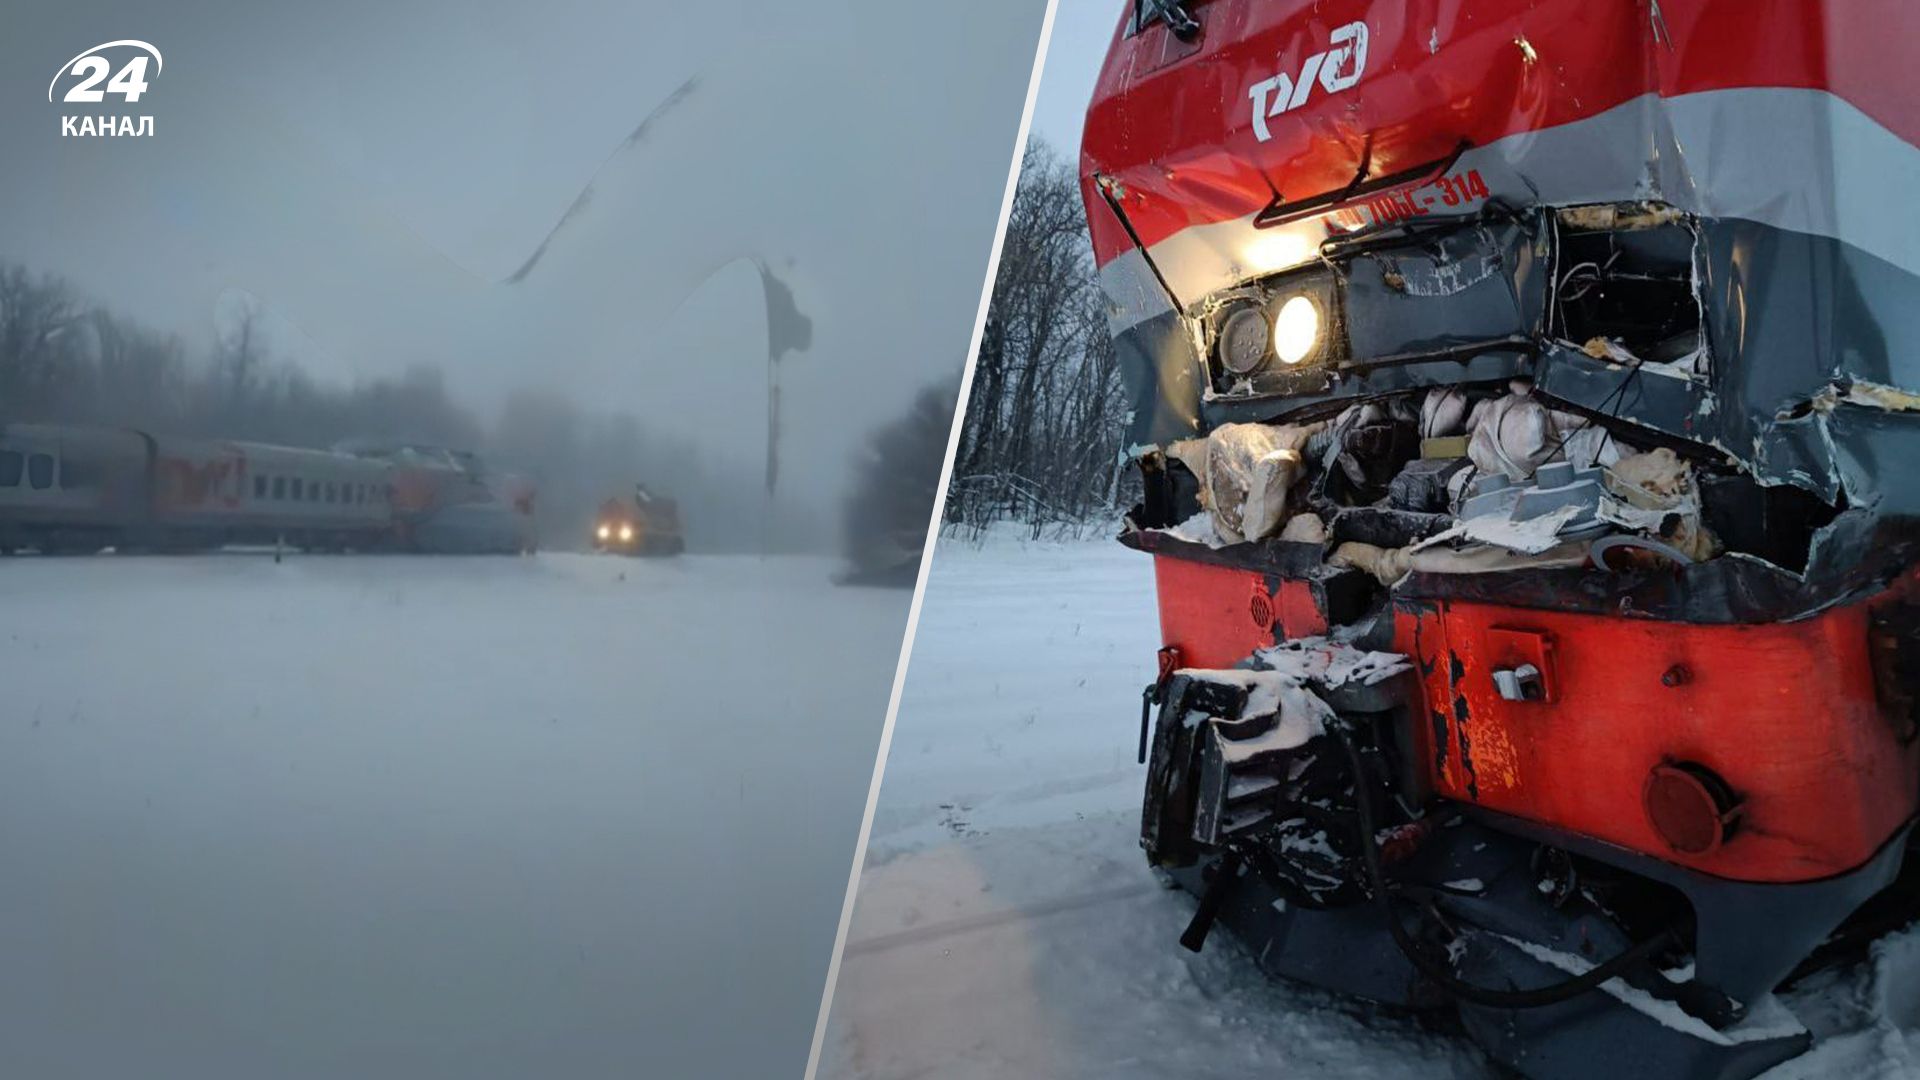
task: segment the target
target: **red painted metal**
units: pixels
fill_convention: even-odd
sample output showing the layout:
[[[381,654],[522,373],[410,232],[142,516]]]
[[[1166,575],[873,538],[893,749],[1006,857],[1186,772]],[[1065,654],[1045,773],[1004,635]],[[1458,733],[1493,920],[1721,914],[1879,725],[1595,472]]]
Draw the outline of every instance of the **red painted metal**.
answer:
[[[1920,808],[1920,748],[1876,701],[1868,628],[1870,610],[1901,592],[1920,591],[1920,578],[1909,577],[1898,590],[1790,624],[1700,625],[1463,603],[1405,606],[1396,613],[1396,647],[1418,661],[1428,713],[1413,725],[1437,794],[1605,841],[1730,879],[1783,882],[1819,879],[1860,866]],[[1155,556],[1163,637],[1191,667],[1228,667],[1275,639],[1247,616],[1249,591],[1266,585],[1260,573]],[[1740,805],[1740,825],[1724,842],[1698,852],[1677,851],[1648,818],[1642,800],[1650,772],[1677,762],[1697,763],[1723,779]],[[1505,701],[1494,688],[1493,669],[1544,660],[1554,701]],[[1306,636],[1325,628],[1324,618],[1285,627],[1281,637]]]
[[[225,444],[205,443],[173,447],[154,461],[156,507],[164,513],[232,510],[242,505],[248,473],[245,455],[240,449]]]
[[[1196,668],[1227,668],[1257,649],[1275,644],[1272,626],[1259,626],[1249,616],[1249,595],[1256,589],[1264,589],[1262,574],[1165,557],[1156,557],[1154,562],[1164,646],[1176,647],[1184,665]]]
[[[1868,604],[1855,603],[1800,622],[1753,625],[1702,625],[1444,602],[1397,613],[1397,647],[1416,658],[1423,673],[1429,721],[1415,727],[1440,794],[1673,860],[1719,876],[1756,881],[1805,881],[1849,870],[1865,862],[1920,806],[1920,744],[1905,743],[1876,701],[1868,644]],[[1724,779],[1742,804],[1742,827],[1728,842],[1698,853],[1676,852],[1641,810],[1642,791],[1652,769],[1678,761],[1697,762]],[[1490,672],[1512,662],[1494,634],[1520,627],[1552,640],[1557,703],[1506,702],[1496,692]],[[1690,672],[1684,681],[1665,678],[1676,665]]]
[[[1580,0],[1305,0],[1212,0],[1195,8],[1206,28],[1196,47],[1181,46],[1160,23],[1130,37],[1119,28],[1089,106],[1081,158],[1096,258],[1103,264],[1132,245],[1119,222],[1100,209],[1093,174],[1116,178],[1121,202],[1141,241],[1149,247],[1188,228],[1248,217],[1270,203],[1276,191],[1292,198],[1341,189],[1368,152],[1374,177],[1445,158],[1463,139],[1476,146],[1585,119],[1650,93],[1667,97],[1752,87],[1823,90],[1909,143],[1920,143],[1920,100],[1905,89],[1913,9],[1900,0],[1673,0],[1601,3]],[[1339,93],[1315,85],[1298,106],[1273,118],[1265,142],[1255,135],[1250,87],[1280,74],[1297,79],[1338,28],[1358,21],[1367,27],[1367,57],[1359,82]]]
[[[1267,578],[1262,573],[1198,563],[1170,557],[1157,557],[1154,561],[1164,645],[1177,648],[1184,667],[1227,668],[1244,659],[1257,648],[1270,647],[1279,638],[1299,638],[1325,633],[1329,626],[1306,581],[1280,579],[1277,589],[1269,589]]]
[[[1090,104],[1081,161],[1096,257],[1104,266],[1135,244],[1105,201],[1116,200],[1142,245],[1166,254],[1168,274],[1210,289],[1252,275],[1238,248],[1263,207],[1346,188],[1361,168],[1375,178],[1446,160],[1462,146],[1522,145],[1647,97],[1768,104],[1743,90],[1811,91],[1837,115],[1858,111],[1905,155],[1920,138],[1920,100],[1903,88],[1917,9],[1899,0],[1673,0],[1597,3],[1586,0],[1209,0],[1193,5],[1206,30],[1194,45],[1178,42],[1158,23],[1129,38],[1121,25]],[[1414,732],[1436,793],[1736,880],[1809,881],[1860,867],[1920,808],[1920,741],[1877,695],[1869,616],[1893,594],[1920,595],[1920,580],[1911,576],[1888,594],[1787,624],[1705,625],[1471,603],[1403,604],[1396,612],[1396,648],[1417,659],[1426,700]],[[1163,639],[1192,667],[1227,667],[1276,639],[1324,633],[1328,623],[1308,582],[1156,555]],[[1365,69],[1348,85],[1318,77],[1339,39],[1357,22],[1366,28]],[[1692,816],[1718,796],[1701,774],[1719,778],[1738,807],[1737,827],[1697,831]],[[1501,699],[1491,673],[1524,664],[1543,673],[1539,700]],[[1257,130],[1258,84],[1281,76],[1307,88]],[[1518,171],[1493,183],[1528,179],[1527,169],[1569,166],[1489,153]],[[1332,205],[1304,224],[1335,230],[1356,210]],[[1219,264],[1204,274],[1170,263],[1183,249]]]

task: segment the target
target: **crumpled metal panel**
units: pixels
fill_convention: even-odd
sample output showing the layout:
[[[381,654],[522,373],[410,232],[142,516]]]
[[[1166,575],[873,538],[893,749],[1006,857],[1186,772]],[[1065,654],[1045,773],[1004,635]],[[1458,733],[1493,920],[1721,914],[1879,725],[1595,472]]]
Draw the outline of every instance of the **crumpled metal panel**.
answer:
[[[1710,354],[1703,379],[1598,361],[1535,331],[1530,349],[1471,357],[1451,380],[1480,381],[1533,366],[1543,392],[1736,462],[1763,483],[1794,485],[1838,507],[1867,507],[1874,516],[1920,515],[1920,470],[1910,469],[1920,417],[1920,217],[1899,210],[1920,180],[1920,115],[1898,87],[1905,48],[1920,31],[1920,9],[1883,0],[1838,6],[1829,0],[1665,0],[1596,9],[1592,4],[1420,0],[1329,12],[1309,4],[1207,4],[1201,46],[1172,54],[1154,44],[1164,27],[1118,36],[1090,109],[1083,158],[1095,246],[1135,404],[1132,441],[1148,446],[1276,411],[1268,401],[1206,400],[1207,371],[1191,324],[1209,296],[1317,259],[1322,243],[1398,221],[1412,224],[1501,203],[1518,209],[1631,200],[1659,200],[1693,216],[1700,237],[1699,290]],[[1492,280],[1483,251],[1470,248],[1409,275],[1397,300],[1376,260],[1349,261],[1347,322],[1358,356],[1384,356],[1447,344],[1486,315],[1468,294]],[[1264,228],[1263,210],[1428,162],[1434,171]],[[1432,365],[1410,364],[1335,383],[1303,409],[1440,381]],[[1256,118],[1259,84],[1286,73],[1294,85],[1316,56],[1339,69],[1278,110]],[[1462,284],[1457,324],[1417,317],[1419,287]],[[1542,295],[1516,266],[1504,266],[1504,286],[1523,301]],[[1470,176],[1485,187],[1483,198],[1455,181]],[[1357,56],[1355,23],[1365,27],[1365,58]]]
[[[1920,448],[1920,348],[1920,279],[1839,241],[1737,221],[1702,221],[1700,291],[1711,358],[1705,382],[1633,370],[1554,343],[1543,344],[1536,385],[1547,394],[1672,437],[1709,445],[1767,484],[1793,484],[1836,506],[1866,507],[1883,516],[1920,515],[1920,471],[1905,466]]]

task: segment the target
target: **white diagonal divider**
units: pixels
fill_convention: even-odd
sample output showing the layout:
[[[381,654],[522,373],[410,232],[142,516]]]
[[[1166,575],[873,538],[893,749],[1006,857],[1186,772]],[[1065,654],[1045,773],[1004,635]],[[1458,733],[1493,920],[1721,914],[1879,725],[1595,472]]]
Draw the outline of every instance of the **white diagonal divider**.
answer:
[[[875,762],[806,1067],[805,1080],[815,1080],[823,1050],[829,1018],[870,835],[922,607],[928,575],[935,548],[996,277],[1054,23],[1058,0],[1049,0],[1039,36],[979,302],[927,532]]]

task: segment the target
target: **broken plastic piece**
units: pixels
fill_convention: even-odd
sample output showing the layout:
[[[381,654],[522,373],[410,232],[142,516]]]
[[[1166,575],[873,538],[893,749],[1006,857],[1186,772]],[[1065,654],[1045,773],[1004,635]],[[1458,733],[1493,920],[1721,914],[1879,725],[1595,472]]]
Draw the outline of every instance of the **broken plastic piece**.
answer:
[[[1491,674],[1501,699],[1511,701],[1526,701],[1539,700],[1544,697],[1544,685],[1540,671],[1534,664],[1522,664],[1514,668],[1493,670]]]

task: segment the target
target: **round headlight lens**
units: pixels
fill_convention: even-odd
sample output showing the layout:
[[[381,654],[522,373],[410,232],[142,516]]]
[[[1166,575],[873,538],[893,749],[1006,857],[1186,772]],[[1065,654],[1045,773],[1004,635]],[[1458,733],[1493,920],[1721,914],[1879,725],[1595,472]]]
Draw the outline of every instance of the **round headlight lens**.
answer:
[[[623,541],[630,541],[633,537],[633,528],[629,525],[622,525],[619,531],[619,538]]]
[[[1273,345],[1276,355],[1285,364],[1296,365],[1312,355],[1318,347],[1321,327],[1320,312],[1313,300],[1303,295],[1296,295],[1284,302],[1274,320]]]
[[[602,524],[597,528],[597,538],[604,541],[610,538],[611,530],[609,526]]]
[[[1229,373],[1245,376],[1257,370],[1266,363],[1269,355],[1269,325],[1259,307],[1247,306],[1231,313],[1221,325],[1219,336],[1219,352],[1222,365]]]

